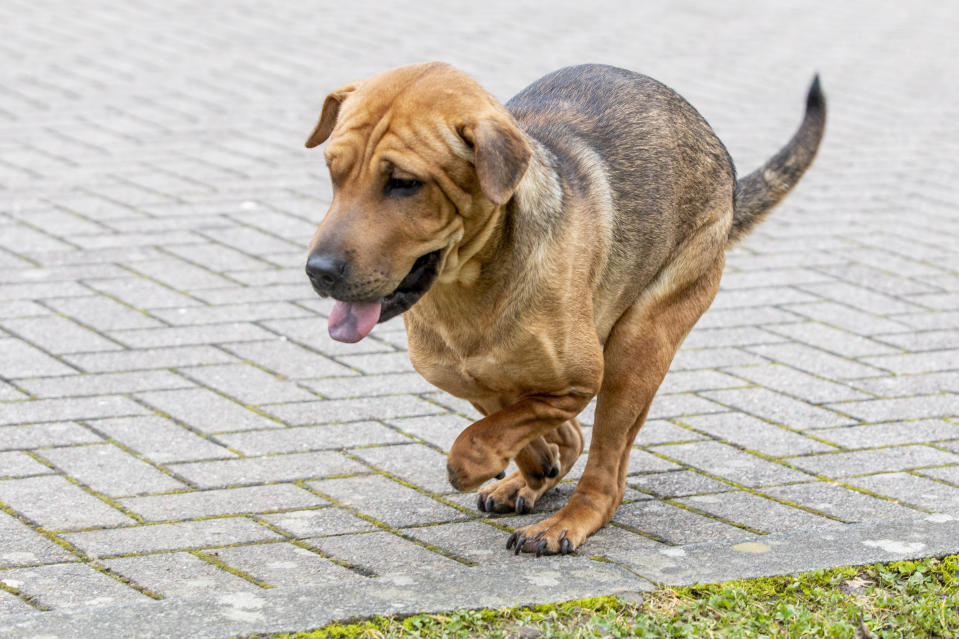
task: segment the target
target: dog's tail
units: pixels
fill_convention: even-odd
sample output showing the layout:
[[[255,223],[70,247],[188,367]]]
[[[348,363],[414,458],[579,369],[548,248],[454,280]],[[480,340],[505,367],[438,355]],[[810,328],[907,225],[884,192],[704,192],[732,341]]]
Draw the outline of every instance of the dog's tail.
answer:
[[[747,235],[793,188],[814,159],[824,132],[826,119],[826,102],[817,73],[808,91],[804,118],[797,132],[784,148],[757,170],[738,180],[735,191],[733,220],[728,237],[727,247]]]

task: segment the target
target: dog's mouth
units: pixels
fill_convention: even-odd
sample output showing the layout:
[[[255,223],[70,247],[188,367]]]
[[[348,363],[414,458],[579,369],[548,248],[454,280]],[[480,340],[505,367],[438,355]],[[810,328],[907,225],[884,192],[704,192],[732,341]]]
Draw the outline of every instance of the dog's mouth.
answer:
[[[437,250],[419,257],[414,263],[410,270],[394,291],[374,302],[347,302],[336,300],[330,314],[328,328],[330,336],[335,340],[354,344],[366,337],[377,323],[386,321],[408,310],[429,288],[436,278],[442,250]]]

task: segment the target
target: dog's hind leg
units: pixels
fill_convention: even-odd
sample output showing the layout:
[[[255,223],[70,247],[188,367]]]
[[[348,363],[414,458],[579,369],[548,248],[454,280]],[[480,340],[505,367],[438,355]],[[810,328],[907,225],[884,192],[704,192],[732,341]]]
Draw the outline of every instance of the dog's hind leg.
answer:
[[[486,512],[507,512],[514,511],[521,514],[530,512],[537,499],[562,480],[576,462],[583,449],[583,437],[578,421],[574,419],[565,422],[557,429],[545,435],[523,449],[516,459],[519,470],[499,481],[489,484],[479,491],[477,505],[480,510]],[[556,474],[546,475],[538,471],[536,464],[540,458],[539,448],[545,445],[552,455],[555,450],[556,460]],[[527,465],[520,462],[532,446],[535,450],[531,454],[532,459]],[[524,471],[524,465],[533,466],[534,472]]]

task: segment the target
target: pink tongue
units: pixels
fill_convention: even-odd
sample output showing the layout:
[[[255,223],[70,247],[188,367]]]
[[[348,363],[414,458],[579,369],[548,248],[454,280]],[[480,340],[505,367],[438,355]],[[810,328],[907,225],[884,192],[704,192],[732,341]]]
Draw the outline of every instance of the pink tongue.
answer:
[[[381,305],[380,301],[369,303],[350,303],[336,300],[329,317],[328,329],[331,337],[335,340],[350,343],[358,342],[369,334],[379,319],[380,315]]]

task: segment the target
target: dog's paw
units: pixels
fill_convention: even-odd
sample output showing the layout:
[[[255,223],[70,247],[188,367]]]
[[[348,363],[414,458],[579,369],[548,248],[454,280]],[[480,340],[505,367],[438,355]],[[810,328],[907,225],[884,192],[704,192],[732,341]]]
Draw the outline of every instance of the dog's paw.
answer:
[[[479,490],[477,498],[477,507],[481,512],[500,513],[515,512],[521,514],[526,514],[530,512],[537,501],[545,492],[555,486],[560,478],[556,476],[545,481],[538,481],[531,486],[521,472],[517,471],[505,478],[490,484]]]
[[[486,449],[475,442],[462,442],[458,438],[449,452],[447,463],[447,473],[450,484],[456,489],[464,492],[474,490],[490,479],[501,476],[509,463],[509,459]]]
[[[568,554],[576,550],[592,534],[606,523],[599,514],[591,509],[583,509],[569,505],[540,522],[518,529],[507,540],[507,549],[513,551],[517,556],[520,552],[535,553],[536,557],[546,554]]]

